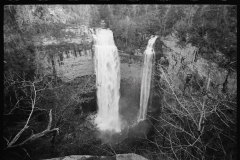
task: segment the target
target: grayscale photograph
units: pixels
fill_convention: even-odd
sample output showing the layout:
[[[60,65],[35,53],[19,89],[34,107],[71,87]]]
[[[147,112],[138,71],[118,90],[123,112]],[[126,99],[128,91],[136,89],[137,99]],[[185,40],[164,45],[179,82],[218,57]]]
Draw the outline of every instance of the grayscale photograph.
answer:
[[[4,75],[3,141],[3,160],[9,160],[237,160],[237,5],[217,4],[79,4],[31,4],[27,5],[3,5]]]

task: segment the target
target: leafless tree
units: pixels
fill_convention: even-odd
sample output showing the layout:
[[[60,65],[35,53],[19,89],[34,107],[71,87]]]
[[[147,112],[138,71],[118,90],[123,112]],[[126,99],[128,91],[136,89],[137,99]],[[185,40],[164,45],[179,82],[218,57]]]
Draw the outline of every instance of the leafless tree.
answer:
[[[51,83],[54,81],[54,77],[48,79],[47,76],[42,76],[36,75],[34,80],[26,80],[26,78],[12,71],[4,73],[4,84],[5,88],[4,93],[4,97],[7,101],[4,105],[4,114],[6,118],[12,116],[14,117],[18,111],[23,111],[21,112],[28,115],[25,121],[19,120],[18,119],[19,123],[14,126],[8,126],[8,123],[6,122],[4,127],[5,133],[3,138],[5,139],[7,146],[6,144],[5,150],[16,147],[22,147],[28,155],[28,152],[24,149],[24,145],[46,135],[52,135],[52,145],[53,145],[56,135],[58,135],[61,128],[63,124],[62,122],[67,121],[71,117],[72,117],[75,106],[82,103],[90,101],[93,97],[84,97],[84,94],[87,94],[92,91],[95,87],[94,76],[83,77],[78,81],[67,83],[61,83],[57,84]],[[46,127],[42,131],[43,126],[36,126],[34,113],[37,113],[38,111],[43,112],[48,112],[49,119]],[[34,128],[38,128],[35,131]],[[45,126],[44,124],[41,125]],[[29,131],[31,134],[30,136]]]
[[[36,107],[36,103],[37,103],[40,97],[39,98],[39,93],[45,90],[47,86],[40,85],[43,79],[43,77],[39,78],[41,79],[37,79],[33,80],[34,81],[28,80],[23,76],[22,77],[18,74],[12,71],[11,71],[4,73],[4,86],[5,84],[4,96],[5,96],[10,92],[12,91],[14,93],[15,104],[8,105],[5,103],[4,111],[4,115],[6,116],[10,115],[14,115],[14,111],[20,109],[20,110],[24,110],[28,112],[30,112],[27,117],[25,121],[21,123],[21,127],[17,132],[12,135],[8,135],[8,137],[4,137],[7,143],[5,150],[11,148],[15,148],[13,147],[21,146],[20,147],[27,143],[45,135],[49,133],[55,132],[59,133],[59,128],[53,128],[52,125],[52,110],[50,109],[44,111],[50,112],[49,113],[49,121],[47,127],[42,131],[37,133],[33,133],[27,138],[26,138],[20,142],[18,140],[29,127],[33,114],[36,110],[43,110],[40,108]],[[10,96],[10,103],[14,102]],[[8,126],[4,126],[4,130],[8,129]],[[22,103],[23,101],[26,106],[21,105],[24,103]]]
[[[210,89],[210,77],[208,77],[206,85],[197,92],[192,92],[192,88],[186,95],[177,93],[174,88],[175,87],[173,81],[166,68],[159,64],[159,71],[155,72],[161,76],[161,81],[159,84],[160,89],[159,94],[163,100],[161,104],[162,110],[161,115],[157,117],[149,117],[158,121],[158,125],[153,125],[154,129],[156,132],[154,140],[147,140],[159,148],[159,153],[173,159],[208,159],[207,150],[211,149],[216,152],[215,158],[232,159],[232,153],[228,153],[229,148],[227,148],[226,141],[224,145],[224,138],[228,140],[231,144],[236,145],[236,135],[230,132],[230,130],[234,130],[232,126],[236,126],[236,102],[225,96],[212,96]],[[201,90],[205,88],[205,93]]]

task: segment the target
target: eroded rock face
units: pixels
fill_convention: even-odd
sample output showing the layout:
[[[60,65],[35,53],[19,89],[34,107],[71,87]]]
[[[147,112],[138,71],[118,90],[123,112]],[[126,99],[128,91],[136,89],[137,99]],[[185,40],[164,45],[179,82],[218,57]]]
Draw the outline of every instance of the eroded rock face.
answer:
[[[60,63],[56,63],[56,66],[57,76],[61,78],[64,82],[68,82],[78,77],[94,74],[94,69],[93,60],[91,54],[92,53],[82,56],[77,55],[76,57],[74,56],[72,56],[68,58],[63,59]]]
[[[221,94],[225,83],[227,82],[226,87],[226,92],[229,94],[236,94],[237,89],[237,73],[232,73],[228,75],[228,71],[225,69],[218,66],[218,64],[200,57],[196,59],[196,55],[199,49],[189,44],[182,48],[176,44],[177,40],[174,36],[170,36],[166,38],[161,38],[166,47],[163,50],[163,52],[165,59],[169,63],[165,67],[169,75],[169,79],[174,85],[173,87],[176,93],[182,93],[183,90],[183,86],[186,81],[186,76],[189,74],[196,75],[199,79],[203,79],[205,85],[209,79],[210,84],[209,85],[209,90],[216,96],[217,94]]]
[[[236,95],[237,87],[237,73],[233,73],[231,72],[228,76],[228,71],[225,69],[220,67],[215,63],[200,57],[196,59],[196,55],[199,49],[189,44],[188,44],[183,48],[177,45],[177,39],[172,35],[161,39],[166,46],[163,50],[164,57],[162,57],[162,61],[168,62],[164,65],[168,72],[170,80],[172,81],[174,90],[178,93],[182,93],[187,74],[191,74],[196,75],[207,83],[208,78],[210,78],[211,85],[210,86],[210,91],[212,91],[216,94],[221,94],[225,84],[226,92],[231,95]],[[57,76],[67,83],[77,77],[94,74],[94,66],[91,47],[88,47],[88,50],[84,51],[69,50],[63,53],[62,58],[58,57],[55,58],[55,67]],[[141,79],[142,71],[142,63],[132,60],[132,62],[125,62],[121,61],[121,66],[120,70],[122,79],[128,79],[134,82],[140,83]],[[44,72],[50,75],[53,71],[51,62],[44,56],[44,54],[39,52],[38,60],[44,68]],[[66,32],[76,33],[77,36],[85,32],[88,34],[86,27],[74,28],[75,27],[65,29]],[[77,39],[66,39],[66,41],[82,44],[84,42],[76,36]],[[47,45],[54,43],[55,40],[48,39],[47,41],[45,38],[42,44]],[[92,41],[88,38],[89,43]],[[123,57],[120,52],[120,57]]]
[[[92,74],[94,73],[93,63],[92,46],[92,38],[89,30],[86,26],[83,25],[79,26],[72,26],[61,30],[62,34],[66,36],[55,38],[47,36],[36,37],[34,44],[39,48],[36,52],[36,61],[38,66],[38,70],[44,75],[48,74],[52,74],[54,69],[55,69],[57,76],[65,82],[68,82],[74,79],[74,78]],[[54,66],[53,64],[54,61]]]
[[[98,156],[82,155],[73,155],[64,157],[48,159],[42,159],[45,160],[147,160],[147,158],[141,156],[133,153],[128,153],[130,154],[118,154],[114,156]]]
[[[71,45],[72,43],[72,49],[67,48],[60,53],[54,54],[54,65],[57,76],[64,82],[69,82],[74,79],[78,77],[94,74],[93,49],[92,51],[92,38],[89,32],[89,29],[85,26],[74,26],[63,29],[64,32],[71,32],[74,36],[70,38],[62,38],[61,41],[50,37],[37,37],[38,41],[35,42],[35,45],[44,48],[36,52],[36,62],[38,62],[38,66],[42,73],[44,75],[53,73],[53,66],[51,61],[51,57],[49,57],[47,51],[43,49],[51,46],[56,48],[65,47],[61,45],[63,42],[67,43]],[[142,64],[136,61],[132,58],[126,57],[121,56],[121,52],[119,56],[123,59],[129,59],[133,62],[126,61],[128,62],[121,61],[121,77],[124,79],[130,79],[137,82],[140,82],[141,76],[141,68]],[[85,39],[80,38],[85,34]],[[142,56],[138,56],[138,58],[142,59]]]

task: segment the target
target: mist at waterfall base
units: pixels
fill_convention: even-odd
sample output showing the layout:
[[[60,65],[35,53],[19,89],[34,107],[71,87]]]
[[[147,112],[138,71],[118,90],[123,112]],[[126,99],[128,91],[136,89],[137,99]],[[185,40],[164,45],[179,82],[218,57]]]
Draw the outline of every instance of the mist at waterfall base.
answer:
[[[142,84],[137,84],[133,85],[123,81],[121,81],[121,90],[120,87],[120,59],[118,53],[117,47],[115,45],[113,38],[113,34],[111,30],[101,29],[97,31],[95,38],[95,55],[94,60],[96,77],[97,91],[97,100],[98,110],[94,120],[94,122],[98,130],[96,131],[97,137],[101,139],[103,143],[109,143],[115,144],[120,142],[128,137],[135,136],[145,136],[150,126],[145,120],[146,118],[148,101],[150,89],[151,76],[152,70],[152,59],[154,52],[152,48],[153,44],[157,37],[157,36],[151,38],[146,49],[144,53],[146,59],[144,63]],[[139,101],[140,103],[140,111],[139,108]],[[142,86],[140,92],[140,85]],[[141,92],[141,98],[139,93]]]
[[[121,132],[105,131],[97,130],[96,132],[96,136],[104,143],[112,144],[112,145],[120,143],[126,139],[129,138],[133,138],[137,137],[139,138],[143,138],[147,135],[149,130],[151,126],[147,119],[140,122],[137,121],[138,117],[139,107],[140,101],[140,97],[141,83],[134,83],[130,80],[126,79],[122,79],[121,81],[120,90],[120,94],[121,96],[119,102],[119,114],[121,118],[122,127]]]

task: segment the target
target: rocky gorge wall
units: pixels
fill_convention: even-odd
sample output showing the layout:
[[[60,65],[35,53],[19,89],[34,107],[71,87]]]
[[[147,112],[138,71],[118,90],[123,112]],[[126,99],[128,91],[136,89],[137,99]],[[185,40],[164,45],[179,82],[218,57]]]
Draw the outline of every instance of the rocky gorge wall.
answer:
[[[210,91],[216,95],[218,94],[222,94],[222,91],[225,84],[226,92],[231,95],[236,95],[237,87],[237,73],[231,72],[228,76],[228,71],[225,69],[220,67],[215,63],[209,60],[207,60],[199,56],[197,57],[198,48],[195,47],[190,44],[188,44],[184,47],[177,45],[177,39],[173,34],[167,37],[162,37],[161,40],[164,44],[163,49],[163,55],[160,61],[167,61],[168,65],[164,66],[168,73],[170,78],[174,85],[173,86],[177,93],[182,93],[186,80],[187,75],[191,74],[196,76],[202,79],[206,79],[204,83],[208,83],[207,80],[209,80],[210,86]],[[64,39],[70,43],[73,43],[74,48],[67,49],[61,53],[63,55],[54,57],[54,61],[56,73],[59,78],[65,82],[69,82],[74,79],[82,76],[94,74],[94,64],[92,55],[91,44],[91,36],[89,36],[88,30],[84,27],[81,29],[65,29],[77,35],[75,38],[73,37],[71,42],[69,39]],[[140,83],[142,74],[143,57],[142,54],[136,56],[132,56],[123,53],[119,51],[121,62],[121,79],[131,80],[134,84],[136,82]],[[51,63],[46,56],[44,58],[45,53],[38,52],[38,61],[42,66],[44,74],[53,74],[53,68]],[[45,38],[42,44],[46,46],[54,43],[58,45],[57,41],[52,40],[50,41]],[[77,36],[82,32],[86,32],[87,36],[85,42]],[[83,48],[82,45],[83,43],[88,44],[87,47]],[[59,47],[61,45],[59,42]]]
[[[55,39],[50,37],[51,38],[43,37],[37,39],[39,40],[34,43],[39,48],[36,52],[36,59],[40,73],[44,75],[52,75],[55,69],[56,74],[61,80],[65,82],[69,82],[74,79],[81,76],[90,75],[94,74],[94,64],[92,52],[92,38],[89,33],[87,28],[83,26],[79,26],[75,27],[71,27],[62,31],[66,32],[70,32],[76,36],[69,38],[64,38],[60,40]],[[126,58],[130,56],[119,51],[120,55],[121,63],[121,77],[124,79],[129,79],[140,82],[141,76],[141,67],[142,63],[140,62],[143,57],[142,55],[138,55],[135,57],[131,56],[130,58]],[[68,44],[69,46],[64,49],[63,42]],[[52,48],[63,48],[62,50],[58,51]],[[51,59],[49,52],[53,52],[55,53],[50,53],[54,56]],[[85,39],[81,38],[84,33],[85,35]],[[53,58],[54,66],[51,60]]]
[[[213,97],[219,95],[217,94],[222,94],[223,87],[226,87],[226,92],[230,95],[235,95],[236,97],[237,91],[237,72],[230,72],[228,76],[228,71],[224,68],[222,68],[216,63],[212,61],[205,59],[198,55],[197,57],[198,49],[190,44],[188,44],[183,48],[177,44],[177,39],[173,34],[169,36],[161,38],[162,42],[164,43],[163,52],[163,56],[160,60],[167,62],[167,65],[163,66],[167,71],[169,78],[172,82],[174,89],[177,93],[182,93],[184,86],[186,83],[186,77],[191,74],[194,78],[203,79],[203,84],[209,83],[209,90],[213,95]]]
[[[92,53],[89,49],[86,53],[82,52],[81,51],[82,56],[77,53],[76,57],[75,54],[68,54],[71,56],[61,59],[63,60],[57,59],[55,59],[55,67],[57,75],[61,80],[65,82],[69,82],[74,79],[78,77],[95,74],[94,73],[94,62],[92,57]],[[140,82],[141,78],[141,75],[142,63],[134,60],[134,57],[131,62],[128,60],[126,60],[128,56],[120,55],[121,62],[122,62],[120,66],[121,78],[123,79],[136,81]],[[42,62],[44,66],[44,74],[52,74],[53,72],[53,68],[51,62],[49,61],[45,58]]]

